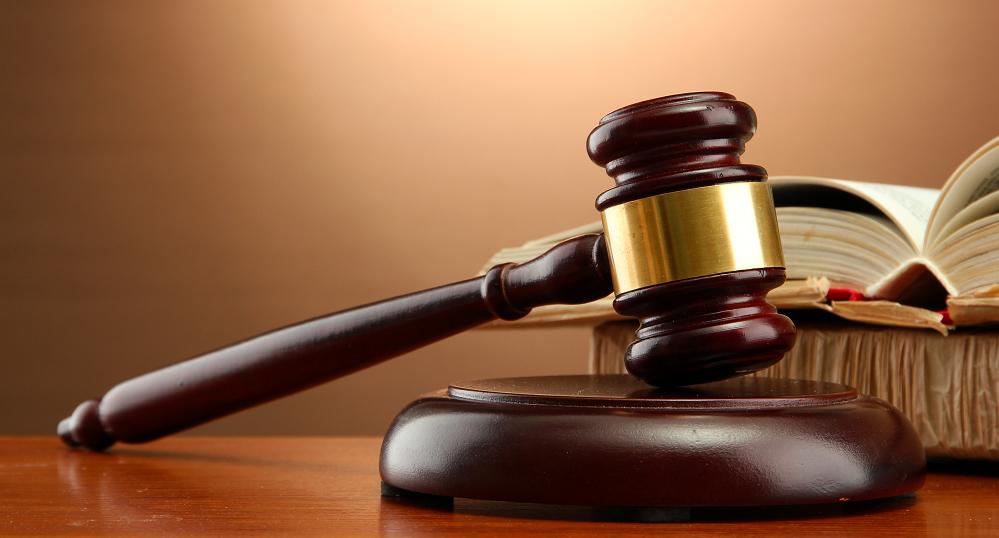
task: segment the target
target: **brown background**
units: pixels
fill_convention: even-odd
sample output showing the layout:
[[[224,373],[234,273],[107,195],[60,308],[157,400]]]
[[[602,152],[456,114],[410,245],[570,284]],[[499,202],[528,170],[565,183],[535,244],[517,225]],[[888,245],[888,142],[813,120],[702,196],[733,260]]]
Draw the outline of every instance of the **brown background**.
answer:
[[[3,2],[0,14],[0,433],[45,433],[81,399],[96,396],[121,379],[284,323],[472,275],[496,249],[596,219],[592,200],[610,181],[586,159],[582,141],[601,115],[623,104],[665,94],[706,89],[730,91],[757,108],[760,128],[745,157],[777,174],[798,173],[936,186],[977,146],[999,133],[999,40],[997,3],[839,2],[520,2],[392,3],[274,2]],[[283,433],[381,433],[394,413],[415,395],[461,378],[584,371],[586,363],[586,329],[469,333],[340,381],[203,428],[202,432]]]

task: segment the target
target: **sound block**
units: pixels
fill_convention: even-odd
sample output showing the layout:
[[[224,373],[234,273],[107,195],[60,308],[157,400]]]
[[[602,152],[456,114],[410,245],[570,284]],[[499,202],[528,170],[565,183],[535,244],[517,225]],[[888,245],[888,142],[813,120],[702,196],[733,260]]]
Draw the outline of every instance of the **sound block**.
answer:
[[[627,375],[601,376],[545,376],[461,382],[422,397],[400,412],[383,441],[380,470],[386,493],[575,505],[648,507],[757,506],[833,503],[897,496],[914,492],[923,484],[925,461],[922,445],[908,420],[886,402],[859,394],[849,386],[820,382],[748,377],[668,390],[652,388]]]

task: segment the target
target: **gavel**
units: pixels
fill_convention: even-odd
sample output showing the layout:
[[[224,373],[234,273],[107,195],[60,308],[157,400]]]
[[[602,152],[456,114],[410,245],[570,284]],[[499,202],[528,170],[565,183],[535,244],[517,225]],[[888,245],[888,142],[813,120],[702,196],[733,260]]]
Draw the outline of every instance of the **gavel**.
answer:
[[[674,387],[725,379],[763,369],[779,361],[794,343],[794,325],[765,300],[767,292],[784,282],[785,272],[773,203],[763,167],[740,163],[745,144],[755,133],[756,117],[750,106],[723,92],[702,92],[663,97],[624,107],[602,118],[588,137],[588,153],[617,183],[595,200],[603,221],[603,233],[578,236],[563,242],[528,263],[495,265],[482,276],[342,311],[279,329],[121,383],[97,400],[85,401],[58,425],[58,434],[67,445],[100,451],[117,442],[144,443],[333,380],[493,320],[518,320],[540,305],[587,303],[615,292],[614,307],[619,314],[640,319],[640,326],[623,359],[629,372],[652,386]]]

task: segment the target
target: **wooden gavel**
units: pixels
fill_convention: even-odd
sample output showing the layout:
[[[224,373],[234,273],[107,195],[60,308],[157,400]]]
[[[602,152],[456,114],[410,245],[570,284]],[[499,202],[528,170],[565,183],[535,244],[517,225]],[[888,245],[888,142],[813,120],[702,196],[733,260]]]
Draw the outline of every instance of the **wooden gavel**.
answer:
[[[624,358],[629,372],[654,386],[678,386],[718,380],[759,370],[778,362],[794,342],[794,325],[765,301],[767,292],[783,283],[785,275],[773,204],[763,167],[741,164],[740,156],[755,130],[755,114],[749,106],[726,93],[708,92],[669,96],[628,106],[605,116],[588,137],[588,153],[617,183],[597,198],[605,232],[568,239],[530,262],[494,266],[483,276],[347,310],[286,327],[115,385],[102,399],[83,402],[57,429],[66,444],[100,451],[119,441],[134,443],[150,441],[346,375],[495,319],[516,320],[540,305],[586,303],[615,292],[614,308],[622,315],[640,318],[641,325]]]

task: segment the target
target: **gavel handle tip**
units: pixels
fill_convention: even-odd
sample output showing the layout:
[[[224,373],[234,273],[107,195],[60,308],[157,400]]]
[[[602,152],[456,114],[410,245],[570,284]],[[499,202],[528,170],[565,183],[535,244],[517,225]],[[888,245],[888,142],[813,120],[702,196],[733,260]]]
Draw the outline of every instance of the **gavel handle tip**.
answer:
[[[59,422],[57,429],[57,433],[60,439],[68,446],[72,448],[80,447],[80,445],[73,437],[71,431],[71,419],[68,417]]]
[[[103,451],[114,444],[115,440],[109,433],[105,431],[98,414],[99,404],[98,400],[90,400],[80,404],[69,417],[59,422],[57,429],[58,435],[66,445],[73,448],[82,447],[94,451]]]

